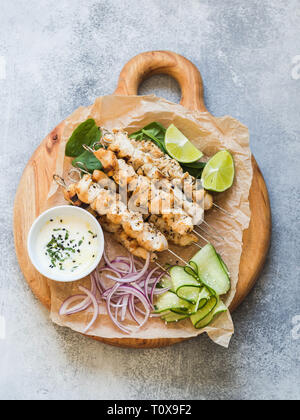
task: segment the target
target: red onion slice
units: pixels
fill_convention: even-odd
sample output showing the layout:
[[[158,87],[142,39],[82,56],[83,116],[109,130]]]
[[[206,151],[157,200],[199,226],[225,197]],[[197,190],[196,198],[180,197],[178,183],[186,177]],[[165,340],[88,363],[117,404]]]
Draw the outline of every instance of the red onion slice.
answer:
[[[62,305],[59,311],[59,316],[64,316],[78,313],[86,309],[90,306],[90,299],[85,297],[87,296],[85,295],[74,295],[65,300]],[[69,309],[68,308],[71,304],[79,300],[79,299],[83,299],[79,304]]]
[[[127,280],[127,282],[133,282],[137,281],[143,277],[147,271],[149,267],[150,263],[150,257],[151,259],[150,253],[148,253],[146,262],[144,266],[141,271],[137,272],[133,274],[126,275],[123,279],[123,281]]]
[[[165,273],[158,273],[158,268],[149,269],[150,263],[150,252],[144,265],[140,261],[136,261],[132,255],[129,257],[117,257],[110,262],[105,252],[104,254],[105,266],[99,267],[91,274],[91,291],[81,286],[78,288],[87,295],[77,295],[71,297],[65,301],[60,310],[61,315],[73,314],[84,310],[93,305],[94,309],[93,317],[91,321],[84,331],[85,334],[94,324],[99,314],[99,307],[97,299],[97,292],[99,292],[102,300],[106,302],[107,313],[114,325],[126,334],[130,334],[133,330],[123,324],[126,318],[127,310],[131,317],[138,325],[137,329],[143,327],[151,315],[154,295],[163,293],[170,289],[156,289],[157,284]],[[105,278],[115,281],[112,287],[106,287],[100,274],[106,271],[114,274],[114,276],[107,274]],[[80,303],[69,309],[70,305],[79,299],[83,299]],[[140,321],[137,315],[137,312],[143,316]],[[139,307],[142,303],[143,309]]]
[[[138,328],[140,328],[148,321],[151,311],[147,297],[141,292],[139,290],[132,286],[120,286],[119,290],[120,289],[126,293],[126,292],[133,295],[138,298],[143,305],[146,311],[144,320],[143,321]]]
[[[134,295],[130,295],[128,306],[129,312],[134,321],[139,325],[140,325],[140,322],[136,316],[136,314],[134,302]]]
[[[116,284],[111,290],[107,297],[106,303],[108,314],[114,324],[121,330],[127,334],[130,334],[131,332],[132,331],[124,327],[112,313],[110,305],[111,299],[114,293],[120,286],[120,284]]]
[[[82,286],[79,286],[79,289],[87,294],[87,295],[91,300],[93,304],[94,308],[94,312],[93,317],[91,321],[88,325],[83,332],[84,333],[86,333],[94,324],[98,317],[99,313],[99,308],[96,297],[89,290]]]
[[[150,300],[153,305],[154,300],[154,296],[155,290],[157,285],[165,274],[163,271],[153,284],[152,289],[150,295]]]

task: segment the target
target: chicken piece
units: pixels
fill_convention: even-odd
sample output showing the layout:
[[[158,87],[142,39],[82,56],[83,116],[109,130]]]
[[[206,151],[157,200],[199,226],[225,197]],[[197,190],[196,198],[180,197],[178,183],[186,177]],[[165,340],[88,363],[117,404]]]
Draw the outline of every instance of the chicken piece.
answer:
[[[98,170],[94,170],[92,177],[92,180],[95,182],[99,183],[100,181],[109,179],[109,177],[102,171]]]
[[[194,226],[190,218],[183,213],[181,214],[169,213],[171,214],[164,214],[163,213],[162,218],[169,227],[171,227],[174,232],[180,234],[178,235],[183,235],[192,232]]]
[[[100,185],[102,188],[111,190],[112,191],[116,192],[117,189],[116,186],[115,182],[107,176],[108,175],[103,172],[98,170],[95,170],[93,173],[92,177],[93,181]]]
[[[136,176],[134,168],[126,163],[124,159],[117,159],[116,155],[110,150],[101,149],[94,152],[95,157],[100,161],[103,166],[104,170],[109,173],[114,179],[117,185],[123,188],[127,186]],[[98,152],[101,151],[101,153]]]
[[[115,235],[116,240],[124,246],[131,254],[135,256],[143,259],[146,260],[148,256],[149,252],[139,245],[139,243],[134,239],[129,237],[125,232],[126,231],[122,231]],[[153,262],[156,258],[155,254],[151,254],[151,259]]]
[[[162,150],[153,143],[148,140],[136,141],[135,139],[134,143],[135,147],[139,150],[143,152],[151,155],[154,159],[158,159],[166,157],[165,156],[165,154],[161,151]]]
[[[106,216],[100,216],[98,220],[99,220],[99,222],[105,231],[112,233],[118,233],[122,232],[122,228],[120,225],[112,223],[108,220]]]
[[[197,242],[198,240],[197,236],[192,233],[187,233],[183,235],[181,235],[177,233],[170,229],[168,225],[165,221],[161,216],[153,215],[152,215],[149,220],[150,223],[152,223],[166,236],[167,240],[172,242],[177,245],[184,247],[189,246],[194,243],[192,242]]]
[[[117,169],[118,165],[117,159],[115,154],[111,151],[100,148],[99,150],[95,151],[94,152],[95,157],[101,162],[106,173],[109,175],[111,171],[115,171]]]
[[[213,199],[212,195],[205,191],[204,196],[204,208],[206,211],[210,210],[213,206]]]
[[[114,171],[113,177],[117,185],[118,185],[122,188],[125,188],[130,182],[136,178],[136,174],[133,167],[128,165],[124,160],[120,159],[117,160],[118,164],[118,168]]]
[[[143,175],[149,178],[149,179],[158,180],[163,179],[163,175],[160,170],[155,167],[153,163],[146,163],[138,168],[136,171],[138,175]]]
[[[81,206],[82,202],[79,199],[76,190],[76,184],[70,184],[68,188],[63,190],[64,196],[64,197],[67,201],[76,206]]]
[[[164,235],[151,224],[147,223],[144,223],[144,229],[139,233],[131,229],[130,226],[123,226],[126,233],[131,237],[135,238],[142,247],[149,251],[160,252],[164,251],[168,249],[168,243]]]
[[[92,196],[96,198],[97,194],[96,193],[96,183],[92,190],[89,188],[94,184],[90,175],[86,174],[81,179],[75,186],[75,190],[78,197],[81,201],[88,204],[92,202],[93,201]]]
[[[146,260],[149,253],[148,251],[141,247],[135,239],[129,237],[123,230],[121,226],[110,222],[106,216],[100,216],[99,221],[104,230],[108,232],[113,233],[116,240],[126,248],[131,254],[135,256]],[[153,262],[156,258],[155,254],[151,254],[151,259]]]

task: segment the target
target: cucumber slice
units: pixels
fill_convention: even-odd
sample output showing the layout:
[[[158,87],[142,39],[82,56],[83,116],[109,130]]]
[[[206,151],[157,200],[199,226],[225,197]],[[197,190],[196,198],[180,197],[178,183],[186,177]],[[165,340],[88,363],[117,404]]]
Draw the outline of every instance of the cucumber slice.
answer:
[[[196,279],[186,272],[184,267],[176,266],[171,268],[170,273],[172,279],[173,289],[179,298],[183,299],[195,305],[198,301],[199,295],[199,291],[202,286]]]
[[[197,323],[196,328],[199,329],[203,328],[209,325],[215,318],[215,317],[221,313],[225,312],[228,310],[224,303],[221,301],[219,301],[219,302],[216,306],[213,311],[208,314],[207,316]]]
[[[229,277],[230,275],[230,273],[228,268],[221,256],[221,255],[217,253],[217,255],[223,268],[228,275]]]
[[[165,321],[167,323],[177,322],[188,318],[190,316],[186,315],[178,314],[172,312],[162,316],[161,319]]]
[[[196,312],[204,307],[210,299],[211,295],[207,289],[205,288],[207,287],[203,287],[200,291],[199,293],[198,302],[196,310]]]
[[[218,300],[217,297],[213,296],[210,299],[203,308],[202,308],[190,317],[193,324],[195,328],[198,328],[198,324],[210,314],[218,304]]]
[[[158,287],[163,288],[170,288],[170,292],[171,291],[175,293],[174,288],[173,290],[173,285],[171,277],[167,275],[165,275],[160,281],[158,285]]]
[[[169,291],[159,296],[158,297],[154,306],[155,308],[155,313],[162,313],[166,311],[173,310],[177,312],[175,313],[181,313],[189,315],[189,314],[193,313],[192,311],[191,304],[184,300],[179,298],[176,294]]]
[[[184,269],[186,273],[197,279],[198,279],[197,268],[195,268],[195,264],[192,265],[194,266],[190,265],[185,267]]]
[[[198,273],[198,268],[197,264],[192,261],[190,263],[191,271],[193,271],[193,275],[192,273],[193,277],[195,274],[197,277]],[[187,266],[186,268],[188,268]]]
[[[198,296],[198,298],[196,304],[189,304],[189,315],[195,314],[198,310],[205,306],[209,300],[211,296],[208,290],[204,287],[199,291]],[[171,308],[171,311],[178,314],[185,314],[187,313],[180,308]]]
[[[227,268],[224,262],[220,258],[216,252],[215,248],[210,244],[208,244],[200,250],[192,259],[190,263],[195,263],[198,268],[198,274],[201,281],[206,286],[210,289],[214,291],[217,296],[222,295],[227,293],[230,289],[231,285],[229,276]]]

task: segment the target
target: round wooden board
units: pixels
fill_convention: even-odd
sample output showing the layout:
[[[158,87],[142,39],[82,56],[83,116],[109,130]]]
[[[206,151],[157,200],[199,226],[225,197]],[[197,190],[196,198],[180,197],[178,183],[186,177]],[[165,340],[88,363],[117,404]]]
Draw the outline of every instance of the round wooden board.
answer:
[[[27,252],[27,235],[34,220],[41,212],[45,203],[56,166],[56,157],[58,152],[63,122],[47,136],[35,152],[26,167],[22,176],[16,196],[14,210],[14,232],[16,252],[21,269],[30,287],[35,295],[46,307],[50,309],[50,293],[46,279],[35,270],[30,261]],[[136,95],[140,84],[143,80],[151,75],[160,73],[169,74],[177,80],[182,90],[181,104],[191,110],[207,111],[204,102],[202,78],[197,68],[189,61],[183,57],[172,52],[162,51],[155,51],[138,55],[128,62],[121,72],[118,85],[115,94],[122,95]],[[252,159],[254,174],[250,194],[251,220],[249,229],[244,232],[243,243],[243,250],[240,267],[239,279],[236,296],[231,306],[231,312],[243,301],[252,288],[263,266],[269,247],[271,231],[271,213],[267,189],[262,175],[254,158]],[[147,340],[126,338],[122,339],[109,339],[93,337],[99,341],[109,344],[122,347],[145,348],[161,347],[174,344],[184,340],[180,339],[155,339]]]

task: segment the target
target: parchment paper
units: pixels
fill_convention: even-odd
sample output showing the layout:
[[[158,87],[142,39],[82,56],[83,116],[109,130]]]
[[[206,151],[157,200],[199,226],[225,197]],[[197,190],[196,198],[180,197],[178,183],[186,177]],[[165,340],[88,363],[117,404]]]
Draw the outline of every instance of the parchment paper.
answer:
[[[227,149],[234,155],[236,175],[233,187],[225,193],[216,195],[215,202],[235,217],[233,219],[218,210],[212,210],[206,216],[206,220],[219,231],[225,240],[211,240],[230,269],[232,286],[230,291],[224,300],[227,305],[231,303],[235,295],[242,249],[242,241],[243,231],[248,228],[250,219],[249,192],[252,181],[252,168],[248,129],[234,118],[227,116],[220,118],[216,118],[207,113],[193,112],[187,110],[181,106],[155,96],[117,96],[111,95],[97,98],[93,106],[78,109],[65,121],[60,151],[57,160],[56,173],[63,175],[67,180],[67,174],[70,168],[70,159],[64,157],[65,144],[76,127],[88,118],[94,118],[98,125],[110,129],[125,129],[130,133],[137,131],[149,123],[155,121],[159,122],[167,127],[173,122],[208,158],[220,150]],[[227,348],[234,330],[232,320],[229,311],[219,316],[209,327],[202,330],[196,330],[188,320],[172,324],[166,325],[159,319],[151,319],[144,328],[132,334],[131,338],[183,338],[192,337],[207,332],[211,339],[218,344]],[[86,325],[92,317],[92,309],[83,313],[66,317],[59,316],[58,311],[63,301],[71,295],[78,293],[78,285],[91,286],[88,278],[79,282],[68,284],[57,283],[49,280],[49,284],[51,292],[51,319],[59,325],[68,327],[82,333]],[[101,314],[93,327],[88,333],[93,336],[109,338],[125,338],[124,334],[113,325],[106,312],[105,305],[100,305]],[[60,204],[65,204],[62,191],[53,184],[49,193],[49,198],[46,204],[47,208]],[[123,247],[116,243],[110,234],[106,234],[106,248],[110,257],[126,253]],[[179,248],[173,250],[188,260],[196,251],[195,247]],[[176,263],[167,254],[164,258],[160,256],[160,261]]]

